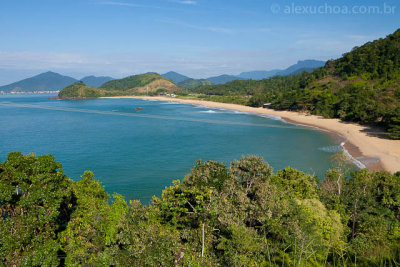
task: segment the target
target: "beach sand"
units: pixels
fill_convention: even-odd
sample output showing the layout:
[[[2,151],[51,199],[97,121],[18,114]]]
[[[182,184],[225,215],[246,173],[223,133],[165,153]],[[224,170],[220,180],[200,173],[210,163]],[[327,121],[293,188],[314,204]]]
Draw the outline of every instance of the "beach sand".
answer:
[[[344,122],[338,119],[329,119],[318,116],[288,111],[277,111],[272,109],[260,108],[256,108],[240,105],[198,100],[174,98],[168,97],[136,97],[116,97],[119,98],[131,98],[148,99],[162,101],[170,101],[188,104],[199,105],[212,108],[220,108],[232,110],[277,116],[290,123],[298,124],[320,128],[341,136],[344,146],[351,156],[365,165],[369,170],[385,170],[393,173],[400,170],[400,140],[393,140],[381,138],[376,136],[374,130],[368,127],[353,123]]]

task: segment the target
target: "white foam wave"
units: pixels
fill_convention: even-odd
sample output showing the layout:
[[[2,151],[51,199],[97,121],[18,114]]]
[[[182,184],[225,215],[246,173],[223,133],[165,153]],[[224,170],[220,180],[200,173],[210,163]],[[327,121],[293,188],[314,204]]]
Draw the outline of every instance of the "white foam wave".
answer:
[[[337,153],[343,151],[343,150],[342,146],[328,146],[324,147],[321,147],[317,149],[328,153]]]
[[[279,116],[272,115],[266,114],[260,114],[259,116],[267,118],[274,120],[276,120],[283,121],[281,117]]]
[[[357,166],[358,168],[362,169],[366,168],[365,164],[364,164],[352,156],[345,147],[345,142],[343,142],[339,145],[342,147],[343,152],[347,159],[348,159],[353,162],[353,164]]]
[[[159,104],[168,105],[179,105],[182,103],[174,102],[163,102]]]
[[[238,114],[246,114],[244,115],[248,114],[246,115],[250,114],[251,114],[251,113],[239,111],[234,110],[233,113]]]
[[[218,113],[216,111],[212,110],[208,110],[204,111],[200,111],[200,113]]]

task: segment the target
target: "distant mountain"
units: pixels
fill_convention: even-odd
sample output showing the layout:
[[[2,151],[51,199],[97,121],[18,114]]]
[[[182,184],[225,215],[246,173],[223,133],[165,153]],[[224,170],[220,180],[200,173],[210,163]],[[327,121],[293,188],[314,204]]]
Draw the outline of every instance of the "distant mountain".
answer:
[[[238,75],[238,77],[245,79],[260,80],[271,77],[277,75],[277,73],[281,71],[282,70],[273,70],[269,71],[257,71],[243,72]]]
[[[86,76],[79,81],[81,81],[86,85],[92,87],[99,87],[103,84],[107,82],[116,79],[111,77],[105,76],[98,76],[100,77],[92,76]]]
[[[290,76],[298,74],[304,72],[310,73],[315,69],[313,68],[302,68],[298,69],[287,75],[284,76]]]
[[[77,80],[71,77],[62,75],[54,72],[49,71],[35,76],[30,78],[25,79],[11,84],[0,87],[0,91],[9,92],[24,92],[45,91],[55,91],[60,90],[69,85],[77,81]]]
[[[303,71],[310,72],[315,69],[324,66],[326,62],[325,61],[311,60],[305,60],[303,61],[299,61],[295,64],[283,70],[276,69],[268,71],[255,71],[243,72],[236,76],[234,75],[222,75],[214,77],[207,78],[207,80],[212,82],[212,84],[224,84],[236,80],[260,80],[269,78],[278,75],[283,76],[294,75]],[[206,85],[204,84],[198,84],[201,85]]]
[[[244,79],[260,80],[272,77],[277,75],[284,76],[293,75],[306,71],[306,72],[310,72],[317,68],[322,67],[324,66],[326,62],[324,61],[312,60],[302,60],[304,61],[299,61],[295,64],[291,66],[290,65],[287,69],[281,70],[277,69],[268,71],[257,71],[243,72],[237,76],[241,78]]]
[[[188,79],[183,81],[177,84],[181,87],[187,89],[193,89],[199,86],[204,85],[211,85],[212,83],[211,81],[204,79],[194,79],[190,78]]]
[[[323,67],[326,63],[325,61],[311,60],[302,60],[304,61],[299,61],[295,64],[291,66],[284,70],[278,72],[276,75],[285,76],[292,75],[300,73],[304,71],[311,72],[311,71],[320,67]]]
[[[186,80],[190,78],[186,76],[173,71],[171,71],[161,75],[163,77],[169,80],[171,80],[175,83],[177,84]]]
[[[219,76],[212,77],[205,79],[212,82],[212,84],[224,84],[231,81],[238,80],[246,80],[237,76],[229,75],[221,75]]]

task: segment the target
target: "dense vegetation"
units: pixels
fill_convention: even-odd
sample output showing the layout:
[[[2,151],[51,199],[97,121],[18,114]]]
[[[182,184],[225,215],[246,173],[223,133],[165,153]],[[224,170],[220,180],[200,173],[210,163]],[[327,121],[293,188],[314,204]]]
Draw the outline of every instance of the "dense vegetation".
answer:
[[[195,79],[189,78],[177,84],[181,87],[187,89],[193,89],[199,86],[204,85],[211,85],[212,83],[212,82],[205,79]]]
[[[272,103],[272,107],[276,109],[303,111],[331,118],[341,118],[342,120],[356,122],[363,124],[378,125],[392,133],[392,137],[400,139],[400,29],[383,39],[367,43],[360,47],[355,47],[351,52],[344,54],[342,58],[335,60],[328,61],[324,67],[315,70],[311,73],[304,72],[293,76],[282,77],[278,76],[260,81],[235,81],[222,85],[198,86],[193,92],[209,95],[232,96],[252,96],[247,104],[251,106],[261,106],[265,103]]]
[[[175,181],[172,186],[165,189],[160,197],[154,197],[151,205],[145,206],[137,201],[126,202],[122,196],[115,194],[112,200],[91,172],[85,172],[80,181],[73,181],[65,176],[61,165],[50,155],[36,157],[32,154],[24,156],[14,151],[0,167],[0,264],[6,266],[108,266],[290,266],[351,265],[370,266],[375,265],[398,266],[400,262],[400,173],[372,172],[362,170],[352,173],[347,180],[341,168],[328,171],[319,188],[316,178],[289,167],[274,173],[269,165],[256,156],[249,156],[233,162],[229,168],[218,162],[199,162],[181,182]]]
[[[81,81],[72,84],[66,87],[62,90],[59,92],[58,96],[62,98],[65,97],[100,97],[105,95],[102,92],[96,88],[88,86]]]
[[[132,88],[144,86],[158,79],[164,79],[163,77],[158,74],[154,73],[148,73],[144,74],[138,75],[133,75],[122,79],[112,80],[100,86],[100,88],[116,90],[127,90]]]

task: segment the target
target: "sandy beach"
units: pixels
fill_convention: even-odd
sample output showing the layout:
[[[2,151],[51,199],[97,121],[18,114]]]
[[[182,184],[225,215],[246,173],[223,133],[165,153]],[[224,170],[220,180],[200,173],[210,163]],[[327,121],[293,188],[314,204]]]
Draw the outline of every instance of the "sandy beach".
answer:
[[[304,114],[296,112],[284,111],[277,111],[270,109],[260,108],[256,108],[234,104],[197,100],[163,97],[117,97],[120,98],[133,98],[148,99],[162,101],[170,101],[188,104],[199,105],[212,108],[221,108],[231,110],[276,116],[280,117],[287,122],[292,123],[316,127],[325,130],[343,137],[344,146],[351,156],[362,163],[368,168],[372,170],[385,170],[393,173],[400,170],[400,140],[391,140],[378,137],[371,135],[370,128],[353,123],[349,123],[343,122],[338,119],[329,119],[318,116]]]

